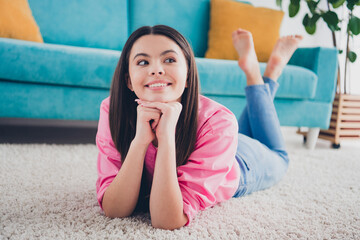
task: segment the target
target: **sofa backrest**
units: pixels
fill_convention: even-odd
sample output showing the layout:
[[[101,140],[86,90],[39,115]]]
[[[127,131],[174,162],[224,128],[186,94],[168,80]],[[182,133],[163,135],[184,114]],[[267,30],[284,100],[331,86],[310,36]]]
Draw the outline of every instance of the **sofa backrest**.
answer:
[[[44,42],[48,43],[87,47],[121,50],[125,43],[129,35],[128,26],[128,0],[105,0],[107,1],[96,0],[28,0],[34,17],[40,29]]]
[[[84,47],[101,48],[117,50],[121,50],[130,34],[138,28],[146,25],[151,26],[162,24],[170,26],[174,28],[184,35],[189,42],[193,49],[196,57],[204,57],[207,49],[210,18],[210,0],[107,0],[103,1],[99,0],[28,0],[31,9],[39,28],[45,43],[60,44]],[[241,2],[250,3],[245,1],[235,0]]]
[[[200,57],[204,57],[207,47],[207,42],[209,26],[210,4],[210,0],[158,0],[154,1],[144,0],[129,0],[129,35],[138,28],[145,25],[149,25],[151,26],[159,24],[167,25],[174,28],[184,35],[194,50],[195,56]]]

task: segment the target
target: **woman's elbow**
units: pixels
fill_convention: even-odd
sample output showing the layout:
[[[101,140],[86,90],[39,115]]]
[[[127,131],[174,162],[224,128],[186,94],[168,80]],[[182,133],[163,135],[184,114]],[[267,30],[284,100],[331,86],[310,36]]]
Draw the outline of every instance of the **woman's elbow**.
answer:
[[[181,224],[165,223],[157,223],[153,221],[151,222],[153,227],[156,228],[166,230],[173,230],[178,229],[184,226],[186,224]]]
[[[131,206],[127,206],[123,204],[119,204],[117,201],[113,201],[115,200],[104,196],[103,200],[102,201],[102,206],[105,216],[109,217],[110,218],[123,218],[128,217],[133,213],[134,209],[135,208]]]
[[[115,209],[107,207],[108,208],[103,207],[104,213],[106,217],[113,218],[123,218],[131,216],[132,212],[128,211],[120,211],[117,209]]]
[[[154,228],[164,229],[165,230],[173,230],[178,229],[184,226],[188,221],[188,219],[186,215],[184,213],[183,215],[178,218],[179,219],[174,219],[171,221],[165,221],[167,220],[159,221],[159,220],[157,221],[153,219],[152,218],[151,223]]]

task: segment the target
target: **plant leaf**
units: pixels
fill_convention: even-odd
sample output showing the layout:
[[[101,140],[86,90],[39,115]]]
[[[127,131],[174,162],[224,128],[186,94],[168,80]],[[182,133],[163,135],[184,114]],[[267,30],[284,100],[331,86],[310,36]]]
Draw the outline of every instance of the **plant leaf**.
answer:
[[[316,25],[309,25],[305,27],[306,32],[311,35],[313,35],[316,31]]]
[[[349,62],[353,62],[352,63],[356,61],[357,56],[355,52],[349,51],[348,54],[348,59],[351,61]]]
[[[321,16],[322,15],[320,15],[316,13],[315,13],[311,19],[311,20],[315,25],[316,23]]]
[[[291,17],[295,17],[299,11],[300,7],[300,0],[291,0],[289,6],[289,16]]]
[[[360,19],[358,17],[354,16],[351,16],[353,17],[349,20],[348,25],[349,30],[355,35],[358,35],[360,32]]]
[[[345,1],[346,0],[338,0],[333,3],[331,3],[333,7],[333,8],[337,8],[343,5]]]
[[[309,25],[310,19],[309,15],[307,14],[306,14],[303,19],[303,22],[302,22],[304,26],[305,26]]]
[[[276,5],[282,9],[282,0],[276,0]]]
[[[339,21],[338,17],[336,13],[332,11],[327,11],[329,12],[326,12],[321,16],[327,24],[331,31],[335,32],[336,31],[340,30],[339,26],[338,25]]]
[[[342,54],[343,52],[344,51],[340,49],[339,52],[339,54]]]
[[[347,8],[351,11],[355,8],[353,7],[359,3],[359,1],[357,0],[347,0]]]
[[[317,19],[316,21],[312,20],[314,19],[315,16],[313,16],[313,18],[310,18],[308,14],[306,14],[303,19],[303,24],[307,33],[311,35],[313,35],[316,31],[316,23]],[[319,17],[316,18],[319,19]]]
[[[316,2],[312,0],[308,1],[307,0],[307,4],[309,9],[312,14],[315,14],[315,11],[319,2]]]

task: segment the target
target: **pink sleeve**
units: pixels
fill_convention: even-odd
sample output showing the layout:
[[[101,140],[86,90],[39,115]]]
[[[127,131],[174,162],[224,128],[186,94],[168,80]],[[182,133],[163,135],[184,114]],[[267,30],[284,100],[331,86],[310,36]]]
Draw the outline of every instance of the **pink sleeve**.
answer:
[[[100,109],[100,116],[98,125],[98,129],[96,137],[96,144],[99,152],[98,153],[97,164],[98,178],[96,183],[97,197],[98,203],[102,209],[102,199],[105,192],[107,188],[111,183],[116,176],[118,172],[121,167],[121,158],[120,154],[115,147],[113,142],[111,136],[108,119],[109,110],[109,97],[102,102]]]
[[[214,115],[204,124],[201,131],[198,135],[195,151],[190,156],[187,164],[178,167],[178,179],[183,198],[183,209],[189,220],[186,225],[189,225],[195,215],[200,211],[231,198],[237,189],[239,183],[240,171],[235,157],[238,141],[238,127],[236,119],[233,114],[221,112]]]

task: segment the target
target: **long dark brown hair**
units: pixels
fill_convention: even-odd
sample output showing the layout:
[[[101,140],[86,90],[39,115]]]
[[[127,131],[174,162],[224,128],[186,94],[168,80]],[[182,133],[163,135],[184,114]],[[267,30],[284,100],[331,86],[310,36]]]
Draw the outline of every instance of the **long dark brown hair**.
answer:
[[[196,140],[198,113],[199,89],[199,80],[197,68],[195,62],[195,58],[191,47],[187,41],[179,32],[172,28],[164,25],[158,25],[154,26],[145,26],[138,29],[132,33],[125,44],[123,49],[113,77],[110,92],[109,123],[112,139],[121,156],[121,161],[124,162],[128,152],[130,145],[136,134],[137,104],[135,100],[137,97],[134,92],[129,89],[127,85],[127,77],[129,73],[129,58],[132,47],[136,40],[145,35],[162,35],[174,41],[182,50],[186,59],[188,72],[187,75],[187,85],[181,98],[182,110],[176,128],[176,164],[179,166],[186,164],[189,157],[193,151],[195,146]]]

